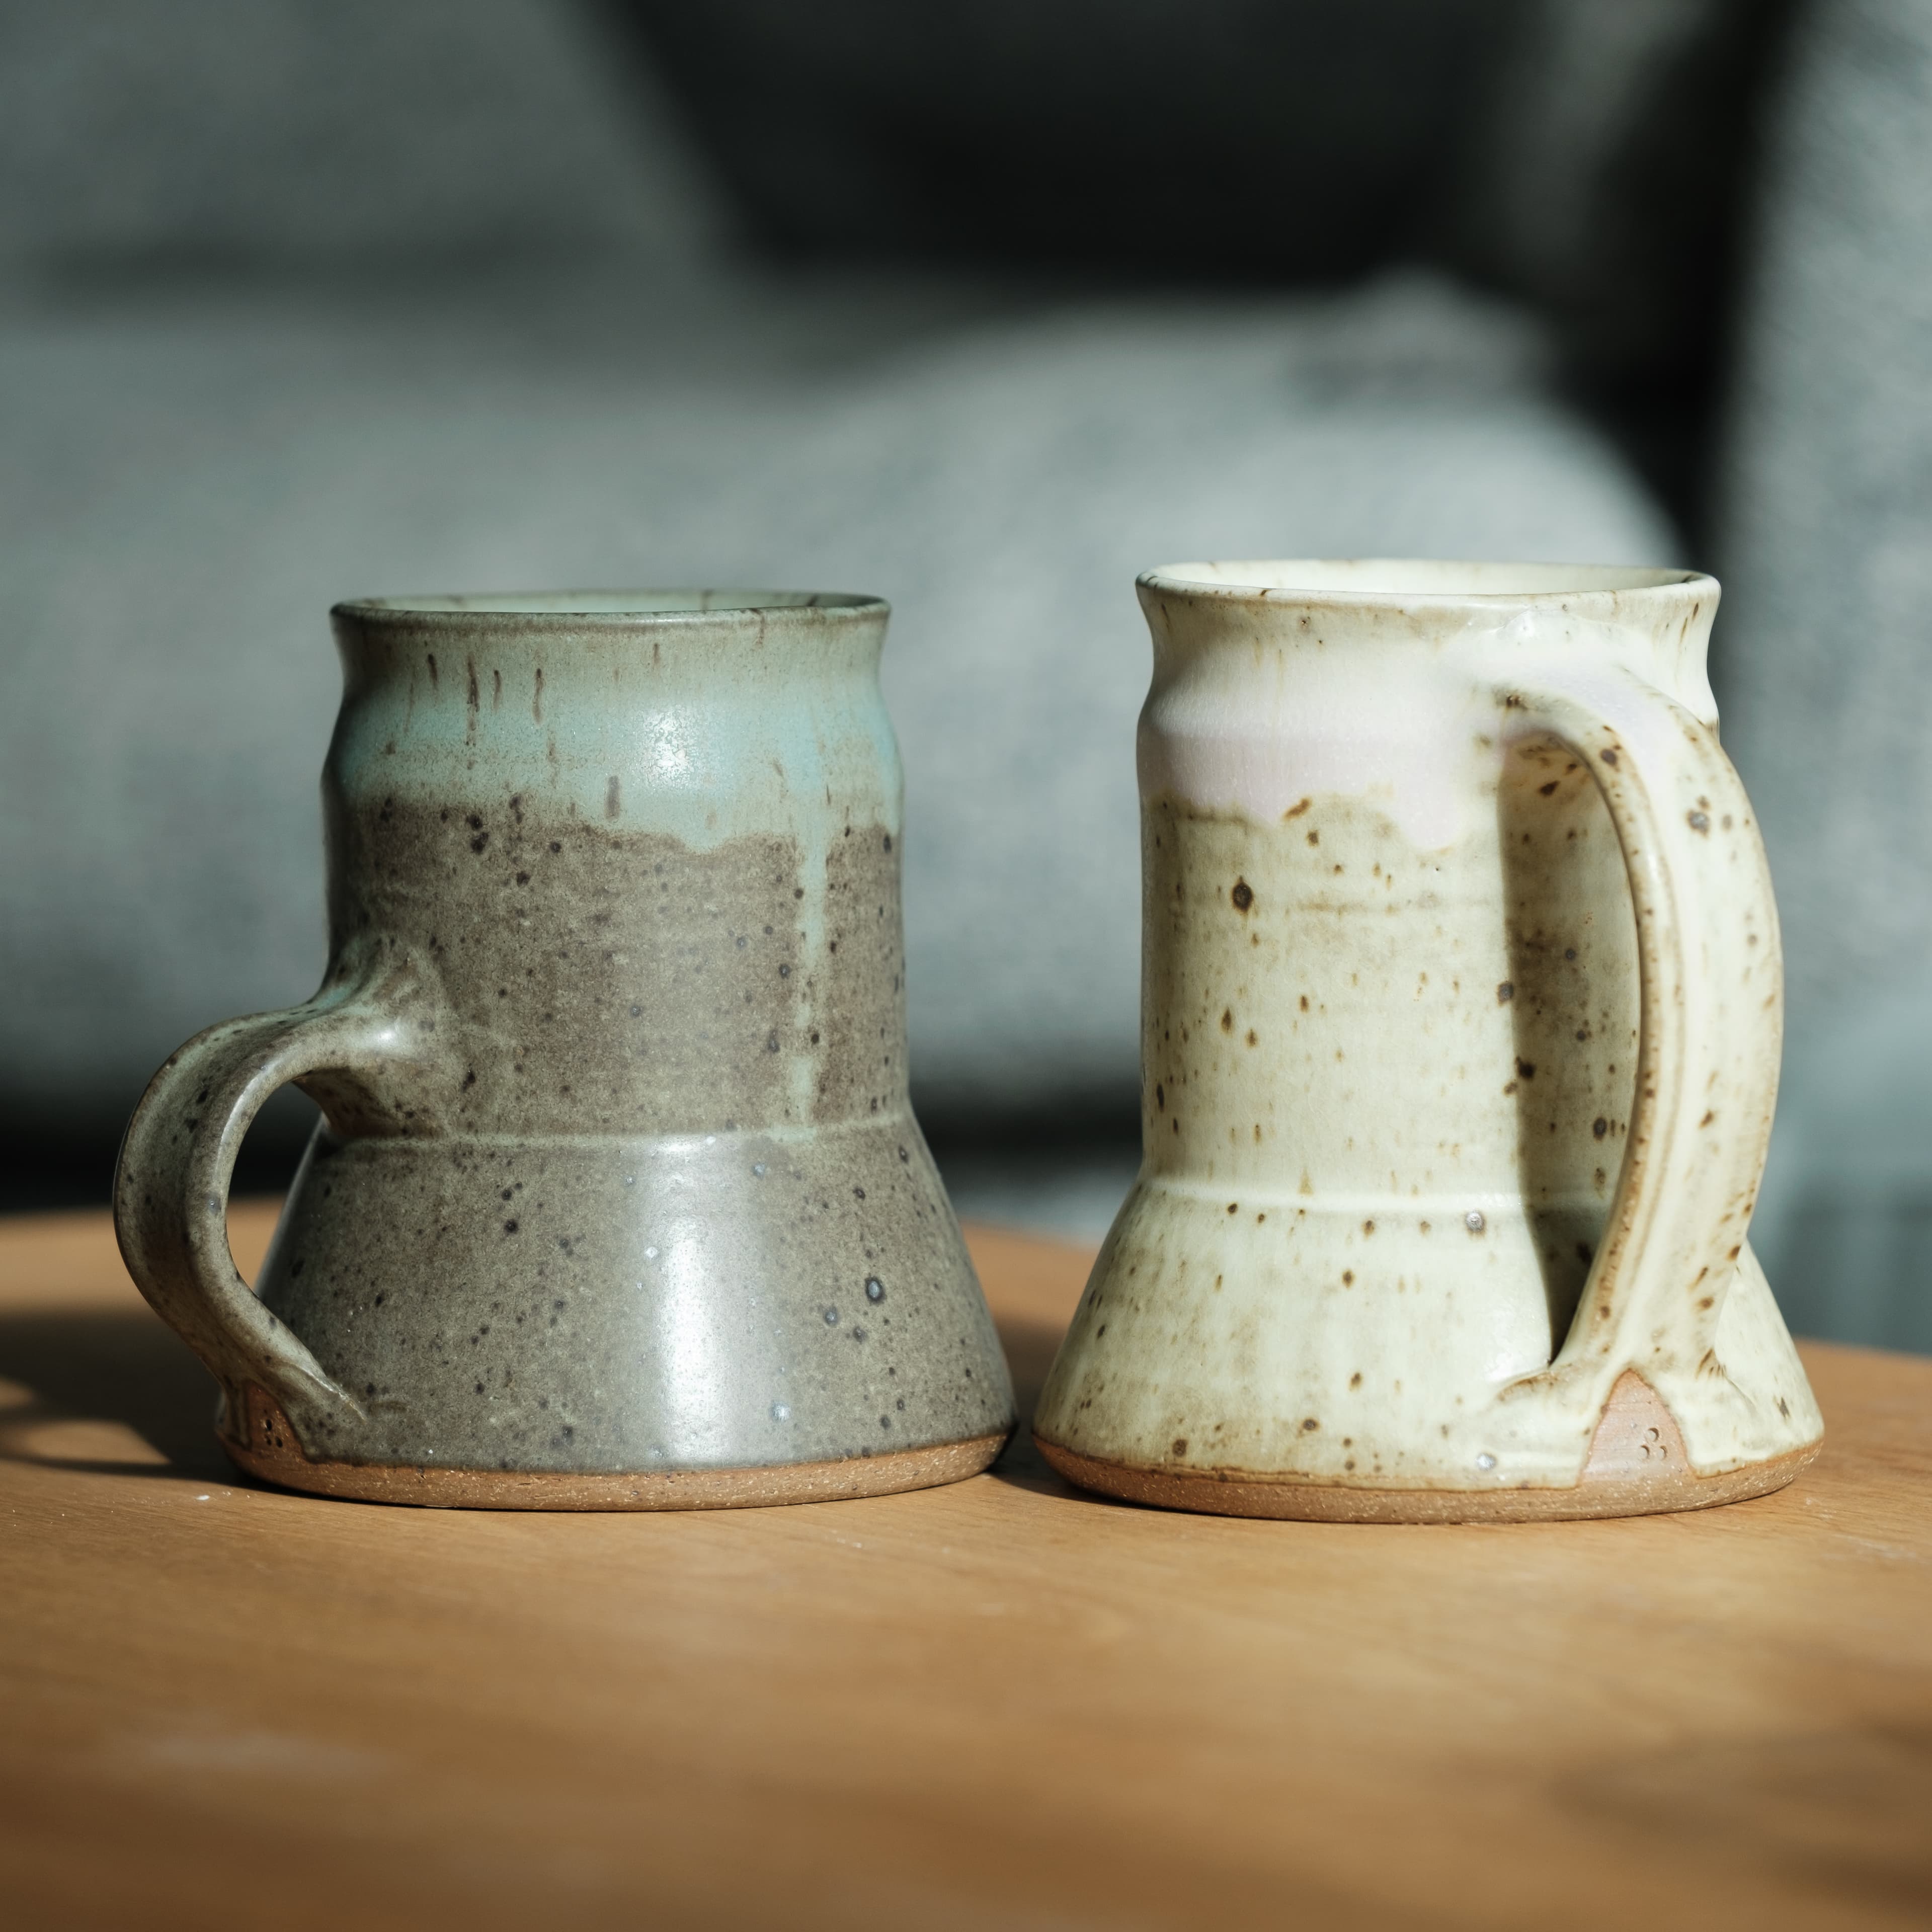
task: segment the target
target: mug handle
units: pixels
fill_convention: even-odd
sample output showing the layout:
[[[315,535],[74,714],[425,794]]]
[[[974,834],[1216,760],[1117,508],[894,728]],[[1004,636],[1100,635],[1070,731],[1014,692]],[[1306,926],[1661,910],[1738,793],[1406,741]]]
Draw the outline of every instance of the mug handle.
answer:
[[[1714,1348],[1718,1322],[1739,1263],[1764,1165],[1777,1090],[1783,1027],[1780,932],[1763,844],[1743,786],[1711,725],[1634,674],[1544,662],[1528,673],[1513,666],[1495,682],[1509,741],[1544,734],[1564,741],[1593,776],[1616,827],[1634,900],[1640,988],[1640,1042],[1630,1132],[1607,1221],[1567,1338],[1548,1369],[1510,1385],[1510,1394],[1602,1388],[1610,1372],[1633,1367],[1655,1388],[1682,1377],[1723,1373]]]
[[[367,1419],[362,1406],[258,1298],[233,1264],[226,1221],[229,1186],[242,1140],[264,1102],[280,1086],[294,1081],[322,1106],[332,1125],[360,1135],[435,1132],[421,1106],[400,1104],[397,1076],[417,1090],[435,1019],[424,1012],[425,986],[412,965],[390,955],[360,971],[344,963],[312,999],[294,1008],[219,1022],[182,1046],[156,1072],[130,1119],[120,1150],[114,1188],[116,1232],[126,1268],[146,1299],[188,1344],[222,1386],[226,1405],[218,1427],[239,1439],[247,1432],[250,1386],[264,1390],[314,1456]]]

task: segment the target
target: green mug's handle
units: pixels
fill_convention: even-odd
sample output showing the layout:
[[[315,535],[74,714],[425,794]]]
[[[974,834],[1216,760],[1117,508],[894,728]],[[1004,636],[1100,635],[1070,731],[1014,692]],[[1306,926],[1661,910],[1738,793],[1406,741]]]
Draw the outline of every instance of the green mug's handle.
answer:
[[[1605,801],[1621,846],[1634,903],[1641,1001],[1640,1044],[1630,1132],[1607,1222],[1567,1339],[1548,1370],[1512,1386],[1516,1390],[1586,1383],[1631,1367],[1661,1391],[1683,1377],[1723,1372],[1714,1351],[1718,1324],[1739,1262],[1764,1166],[1777,1090],[1783,1023],[1780,933],[1762,841],[1742,785],[1711,725],[1634,674],[1544,660],[1505,670],[1495,686],[1510,738],[1547,734],[1564,740],[1587,766]]]
[[[392,956],[368,961],[362,971],[341,965],[314,998],[297,1007],[218,1023],[184,1045],[157,1072],[130,1119],[120,1152],[113,1191],[116,1234],[128,1271],[147,1300],[188,1344],[220,1382],[226,1402],[222,1428],[240,1439],[248,1430],[248,1389],[258,1387],[286,1416],[311,1456],[339,1446],[365,1418],[361,1403],[327,1373],[307,1347],[259,1300],[235,1266],[226,1230],[228,1192],[241,1142],[266,1100],[280,1086],[295,1081],[322,1104],[334,1126],[361,1133],[434,1131],[418,1104],[405,1112],[398,1097],[400,1075],[416,1094],[435,1024],[418,975]]]

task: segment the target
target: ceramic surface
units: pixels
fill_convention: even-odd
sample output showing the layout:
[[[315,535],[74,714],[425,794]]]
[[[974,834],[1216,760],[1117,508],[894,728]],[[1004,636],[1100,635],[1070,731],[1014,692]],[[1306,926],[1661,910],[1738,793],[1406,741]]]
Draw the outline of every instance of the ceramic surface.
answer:
[[[1528,566],[1272,562],[1178,566],[1140,580],[1156,662],[1138,737],[1144,855],[1143,1168],[1107,1241],[1041,1400],[1036,1430],[1046,1452],[1076,1480],[1152,1501],[1244,1513],[1398,1519],[1624,1513],[1730,1499],[1788,1481],[1820,1441],[1822,1422],[1771,1293],[1745,1240],[1774,1102],[1781,1020],[1778,928],[1750,804],[1719,746],[1704,657],[1719,586],[1687,573]]]
[[[908,1100],[899,883],[900,767],[876,679],[887,608],[866,598],[712,592],[352,603],[334,613],[346,690],[324,776],[332,955],[322,991],[302,1008],[218,1025],[184,1048],[157,1076],[130,1124],[116,1187],[118,1233],[134,1279],[221,1382],[224,1439],[245,1465],[293,1486],[392,1498],[535,1507],[656,1507],[862,1493],[954,1478],[989,1462],[1013,1422],[1007,1372],[962,1239]],[[325,1109],[254,1295],[235,1273],[222,1218],[236,1147],[262,1100],[294,1079]]]

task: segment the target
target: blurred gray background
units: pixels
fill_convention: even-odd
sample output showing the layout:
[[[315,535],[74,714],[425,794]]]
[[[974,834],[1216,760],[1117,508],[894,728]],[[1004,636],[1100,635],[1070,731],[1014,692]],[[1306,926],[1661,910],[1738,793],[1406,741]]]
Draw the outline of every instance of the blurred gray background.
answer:
[[[1727,742],[1759,803],[1778,882],[1792,982],[1786,1094],[1756,1238],[1796,1328],[1932,1349],[1932,0],[0,0],[0,1204],[104,1200],[118,1130],[153,1066],[200,1026],[312,991],[324,947],[316,781],[337,695],[325,610],[344,595],[469,588],[708,582],[872,590],[896,606],[886,682],[908,769],[907,905],[916,1099],[963,1210],[1097,1235],[1135,1164],[1138,863],[1131,739],[1148,656],[1130,585],[1138,568],[1183,556],[1377,553],[1698,563],[1726,580],[1717,670]],[[292,1097],[250,1137],[245,1181],[278,1185],[304,1125]]]

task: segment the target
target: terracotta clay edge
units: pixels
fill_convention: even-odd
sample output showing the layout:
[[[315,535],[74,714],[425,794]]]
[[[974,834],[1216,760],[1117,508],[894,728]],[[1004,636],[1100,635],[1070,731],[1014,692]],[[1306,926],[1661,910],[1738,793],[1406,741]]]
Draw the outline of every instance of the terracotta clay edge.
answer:
[[[1759,1463],[1709,1476],[1685,1473],[1636,1479],[1594,1479],[1569,1487],[1466,1491],[1387,1489],[1311,1483],[1252,1474],[1233,1478],[1158,1469],[1089,1456],[1052,1442],[1035,1432],[1033,1438],[1045,1459],[1069,1481],[1101,1493],[1150,1505],[1196,1513],[1310,1521],[1398,1523],[1502,1522],[1579,1520],[1694,1510],[1766,1495],[1788,1485],[1816,1457],[1822,1440]]]
[[[755,1508],[891,1494],[949,1484],[980,1473],[991,1465],[1010,1438],[1010,1430],[944,1444],[832,1461],[736,1468],[620,1473],[474,1469],[311,1460],[302,1454],[281,1412],[250,1390],[250,1413],[257,1427],[272,1417],[280,1445],[266,1452],[217,1432],[224,1452],[245,1473],[281,1487],[335,1498],[424,1507],[533,1510],[664,1510]]]

